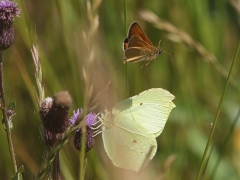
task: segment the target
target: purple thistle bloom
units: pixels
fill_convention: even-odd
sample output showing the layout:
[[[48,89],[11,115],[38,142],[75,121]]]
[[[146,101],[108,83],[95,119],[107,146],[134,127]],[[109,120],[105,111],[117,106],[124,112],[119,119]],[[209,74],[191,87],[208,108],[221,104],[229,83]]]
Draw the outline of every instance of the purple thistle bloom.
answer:
[[[8,48],[12,45],[14,38],[14,30],[12,26],[13,21],[15,17],[19,16],[20,12],[20,10],[21,9],[17,8],[17,3],[12,2],[5,0],[1,0],[0,3],[0,50],[2,51]]]
[[[78,109],[73,111],[73,115],[70,119],[70,125],[73,126],[76,122],[76,121],[82,112],[82,109]]]
[[[97,115],[96,114],[91,112],[91,113],[88,114],[86,118],[86,125],[90,127],[91,126],[96,123],[97,117]]]
[[[95,122],[96,124],[97,116],[95,113],[89,112],[91,113],[87,114],[86,119],[86,126],[90,126],[88,127],[92,126]],[[70,125],[73,126],[76,122],[77,120],[80,116],[82,112],[82,109],[78,109],[73,111],[73,115],[70,119]]]
[[[86,119],[86,141],[85,148],[86,152],[87,152],[92,149],[95,143],[95,141],[94,136],[93,138],[94,133],[91,127],[95,122],[96,124],[97,119],[97,115],[96,114],[91,112],[92,113],[87,114]],[[74,144],[76,149],[79,150],[81,149],[82,139],[82,127],[80,126],[76,131],[74,138]],[[74,111],[74,115],[73,116],[70,120],[72,125],[76,122],[77,118],[79,117],[82,112],[82,109],[78,109],[77,111]]]
[[[6,25],[11,25],[15,17],[18,17],[20,14],[20,10],[21,9],[17,8],[17,3],[8,1],[7,0],[4,0],[0,1],[0,22]]]

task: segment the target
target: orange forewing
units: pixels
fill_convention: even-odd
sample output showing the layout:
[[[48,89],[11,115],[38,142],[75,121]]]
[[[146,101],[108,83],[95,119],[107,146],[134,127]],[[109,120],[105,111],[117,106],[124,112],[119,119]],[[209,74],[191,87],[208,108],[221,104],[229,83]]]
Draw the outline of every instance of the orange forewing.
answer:
[[[146,35],[137,22],[133,22],[130,26],[128,31],[128,35],[125,39],[123,43],[123,48],[125,57],[124,58],[124,62],[133,62],[144,61],[148,61],[146,65],[150,63],[150,61],[154,59],[160,54],[166,51],[163,51],[160,47],[160,40],[158,48],[154,46],[150,40]]]
[[[133,36],[128,43],[128,47],[125,51],[125,60],[128,62],[136,62],[146,60],[148,61],[155,58],[158,54],[158,49],[155,47],[148,44],[144,41],[136,36]]]
[[[138,37],[134,35],[135,36],[132,36],[128,43],[128,48],[135,47],[141,47],[151,51],[157,51],[157,48],[154,46],[149,44],[143,40]]]
[[[141,28],[137,22],[133,22],[130,26],[128,34],[128,39],[130,40],[133,35],[134,37],[134,35],[138,37],[150,45],[154,46],[153,45],[152,43],[147,36]]]

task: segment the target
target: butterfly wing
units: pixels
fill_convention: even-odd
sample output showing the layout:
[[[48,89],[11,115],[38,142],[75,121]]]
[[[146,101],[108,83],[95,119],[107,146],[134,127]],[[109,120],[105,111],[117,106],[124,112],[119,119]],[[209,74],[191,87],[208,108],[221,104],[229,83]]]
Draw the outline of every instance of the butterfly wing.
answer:
[[[150,45],[137,36],[133,35],[135,36],[132,36],[128,43],[128,48],[137,47],[143,47],[149,50],[150,51],[155,52],[153,51],[157,51],[157,48],[154,46]]]
[[[140,124],[156,137],[159,136],[164,128],[166,122],[171,111],[175,106],[173,102],[171,101],[175,98],[174,97],[171,93],[163,89],[159,88],[154,88],[156,89],[150,89],[128,99],[122,101],[114,106],[113,111],[114,114],[121,113],[121,116],[124,116],[125,118],[132,119],[136,122]]]
[[[144,41],[150,45],[153,46],[152,42],[150,40],[141,28],[137,22],[134,22],[130,25],[128,33],[128,37],[126,37],[130,40],[133,36],[136,36]]]
[[[128,48],[128,45],[129,39],[127,38],[126,37],[123,43],[123,47],[122,47],[124,51]]]
[[[144,162],[149,156],[149,160],[153,158],[156,152],[157,148],[157,143],[155,137],[150,133],[142,125],[132,120],[134,119],[123,117],[120,112],[114,119],[114,125],[103,130],[102,134],[104,146],[107,154],[115,166],[120,167],[126,169],[137,171],[141,168]]]
[[[148,44],[144,41],[138,37],[134,35],[135,36],[132,36],[128,43],[128,47],[125,51],[125,60],[128,62],[136,62],[146,60],[151,60],[157,57],[158,53],[158,49],[155,47]]]
[[[145,50],[142,48],[130,48],[125,51],[125,56],[124,61],[131,62],[136,62],[143,61],[148,59],[148,56],[142,52]]]

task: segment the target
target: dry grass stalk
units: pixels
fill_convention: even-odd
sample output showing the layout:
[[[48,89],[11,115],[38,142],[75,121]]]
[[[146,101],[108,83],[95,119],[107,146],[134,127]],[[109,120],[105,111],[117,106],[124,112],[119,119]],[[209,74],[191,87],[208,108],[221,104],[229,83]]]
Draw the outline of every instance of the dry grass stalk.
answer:
[[[157,28],[164,31],[168,32],[170,34],[169,38],[173,41],[179,43],[183,43],[192,49],[201,57],[202,57],[204,62],[212,64],[215,69],[224,77],[227,78],[228,75],[228,71],[220,64],[214,54],[213,54],[209,52],[198,42],[194,40],[193,39],[189,34],[184,31],[179,29],[172,24],[168,22],[161,19],[156,15],[153,12],[145,10],[141,10],[139,13],[141,18],[146,21],[152,24]],[[232,77],[231,82],[236,88],[236,82],[235,82]]]

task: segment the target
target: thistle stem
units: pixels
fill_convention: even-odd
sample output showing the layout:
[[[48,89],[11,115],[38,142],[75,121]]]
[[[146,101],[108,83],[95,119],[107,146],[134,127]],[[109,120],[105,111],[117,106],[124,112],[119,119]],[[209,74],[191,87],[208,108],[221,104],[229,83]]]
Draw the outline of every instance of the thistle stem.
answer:
[[[53,180],[61,180],[61,175],[60,164],[59,153],[59,149],[56,153],[55,160],[54,158],[53,165]]]
[[[3,124],[5,125],[8,143],[12,163],[14,172],[14,175],[17,171],[17,168],[15,156],[14,149],[12,141],[10,127],[8,121],[7,115],[6,112],[6,108],[4,92],[3,83],[3,66],[2,57],[2,53],[0,50],[0,84],[1,106],[2,107],[1,109],[3,117]]]

